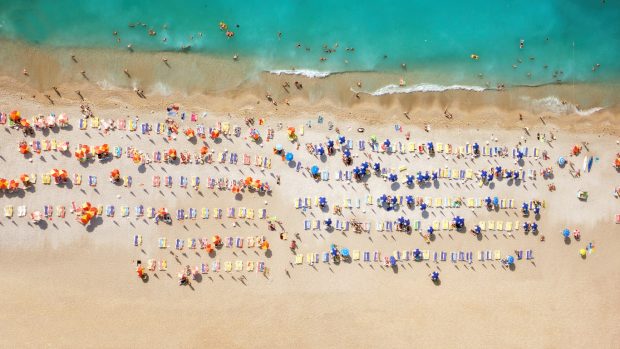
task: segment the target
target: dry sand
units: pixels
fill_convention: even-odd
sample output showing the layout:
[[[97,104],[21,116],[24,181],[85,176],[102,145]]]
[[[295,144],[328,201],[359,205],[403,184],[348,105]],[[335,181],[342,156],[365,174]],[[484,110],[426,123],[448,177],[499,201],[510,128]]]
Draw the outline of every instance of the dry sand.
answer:
[[[613,108],[586,117],[577,115],[536,114],[516,104],[510,107],[486,93],[451,92],[412,97],[392,96],[377,98],[362,95],[361,102],[311,98],[312,83],[304,83],[304,90],[290,97],[291,106],[280,103],[277,109],[265,100],[260,88],[210,95],[148,94],[144,100],[125,90],[103,90],[91,82],[56,83],[64,97],[55,97],[49,81],[42,88],[6,75],[0,82],[0,111],[17,108],[25,115],[67,112],[72,117],[73,131],[37,132],[36,139],[51,138],[89,144],[131,145],[147,151],[171,147],[162,136],[115,131],[107,135],[92,129],[78,131],[79,100],[71,92],[79,88],[99,117],[140,116],[140,121],[162,121],[166,103],[177,102],[188,112],[210,111],[208,117],[198,121],[212,127],[219,120],[243,125],[243,116],[266,117],[267,125],[258,127],[265,136],[267,126],[297,127],[312,119],[294,156],[308,166],[315,164],[330,170],[331,181],[318,183],[289,167],[272,154],[273,167],[263,171],[241,165],[148,165],[143,173],[126,158],[81,166],[76,159],[52,152],[34,156],[30,163],[15,150],[22,132],[3,129],[0,150],[3,177],[16,177],[23,172],[40,174],[56,167],[100,178],[96,191],[84,183],[71,189],[37,183],[35,192],[0,196],[0,205],[28,205],[29,212],[45,205],[91,202],[117,205],[116,219],[105,217],[98,224],[85,227],[70,219],[54,219],[38,227],[25,218],[0,218],[0,344],[4,347],[364,347],[509,347],[555,348],[589,346],[600,348],[619,348],[620,273],[614,260],[620,246],[618,225],[613,224],[613,215],[620,212],[619,201],[610,194],[618,184],[618,174],[610,165],[617,151],[618,120]],[[477,216],[467,209],[432,209],[428,218],[406,208],[395,213],[362,204],[362,209],[343,210],[345,216],[373,223],[371,233],[303,231],[303,219],[336,217],[316,209],[303,213],[293,208],[293,197],[325,195],[332,205],[346,197],[363,199],[367,192],[362,184],[335,182],[334,170],[344,167],[338,154],[323,162],[306,153],[303,144],[337,136],[326,128],[328,120],[353,139],[367,139],[370,133],[404,143],[404,133],[395,133],[393,124],[401,124],[415,140],[460,144],[498,138],[497,144],[511,147],[521,140],[549,151],[552,161],[525,160],[524,169],[554,166],[555,177],[520,183],[496,182],[494,189],[444,179],[437,188],[397,188],[398,195],[471,197],[493,195],[515,198],[517,203],[535,198],[547,201],[538,224],[547,241],[521,230],[512,236],[488,231],[480,241],[468,233],[443,232],[428,246],[418,233],[377,233],[374,221],[402,216],[422,220],[423,230],[434,220],[461,214],[469,227],[479,220],[525,220],[516,210],[476,211]],[[346,248],[390,253],[394,250],[422,248],[438,251],[474,251],[499,248],[506,255],[516,249],[533,249],[534,261],[519,260],[514,270],[503,268],[499,262],[399,262],[396,270],[377,263],[354,262],[340,264],[294,265],[294,254],[287,248],[295,233],[300,233],[298,253],[326,252],[332,242]],[[215,257],[222,261],[263,260],[271,271],[268,277],[254,272],[210,273],[190,287],[178,287],[176,273],[184,266],[213,260],[204,251],[157,249],[157,238],[167,236],[169,245],[176,239],[217,235],[228,236],[266,235],[271,244],[270,255],[255,249],[222,248]],[[290,240],[280,241],[277,232],[268,231],[265,221],[218,220],[176,221],[170,226],[134,218],[133,206],[138,205],[175,208],[232,207],[264,208],[281,220]],[[387,166],[408,165],[408,172],[443,167],[482,169],[497,165],[514,167],[512,158],[449,159],[375,154]],[[206,176],[247,176],[269,180],[274,190],[270,197],[245,192],[240,201],[231,193],[204,189]],[[591,172],[575,179],[553,162],[560,155],[567,156],[573,143],[589,142],[587,154],[599,157]],[[292,151],[284,131],[276,131],[276,139],[260,147],[239,137],[209,145],[218,150],[270,154],[272,145],[279,142]],[[136,278],[135,260],[168,259],[168,272],[149,272],[148,283]],[[198,174],[203,181],[201,194],[177,187],[178,176]],[[131,189],[109,183],[106,178],[113,167],[135,179]],[[150,187],[151,175],[168,173],[175,178],[174,189]],[[394,191],[389,184],[374,176],[367,182],[374,197]],[[566,243],[560,233],[565,227],[581,229],[583,239]],[[177,150],[197,150],[201,144],[193,145],[182,137],[172,142]],[[597,250],[582,260],[577,251],[593,240]],[[535,140],[538,132],[558,137],[550,146]],[[577,188],[590,191],[590,200],[581,203],[575,196]],[[441,115],[447,99],[455,117],[450,121]],[[427,274],[440,269],[441,285],[433,285]],[[133,234],[143,234],[144,244],[140,249],[132,245]],[[130,218],[120,218],[120,205],[131,206]],[[51,106],[41,94],[50,94],[56,103]],[[356,149],[355,165],[366,159]],[[558,191],[547,192],[547,184],[554,182]],[[285,76],[269,84],[274,91]],[[325,123],[316,125],[317,113],[324,116]],[[429,134],[421,129],[427,122],[433,127]],[[281,175],[282,185],[275,185],[274,174]],[[401,114],[408,104],[411,120]],[[359,127],[366,127],[364,135],[354,132]],[[580,168],[583,154],[573,162]],[[518,121],[518,112],[525,114],[525,121]],[[529,127],[530,137],[521,128]]]

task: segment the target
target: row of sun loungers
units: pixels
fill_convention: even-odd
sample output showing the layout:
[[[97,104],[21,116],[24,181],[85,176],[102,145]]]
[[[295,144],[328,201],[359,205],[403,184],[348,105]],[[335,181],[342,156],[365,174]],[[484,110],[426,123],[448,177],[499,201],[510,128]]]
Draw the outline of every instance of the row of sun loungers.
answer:
[[[261,248],[261,244],[265,241],[265,236],[235,237],[229,236],[222,239],[222,246],[229,248]],[[210,242],[209,238],[193,238],[181,239],[177,238],[174,242],[174,248],[178,250],[182,250],[186,247],[189,249],[205,249]],[[167,237],[160,237],[158,240],[158,247],[161,249],[165,249],[169,247]],[[142,235],[138,234],[134,235],[133,242],[134,246],[141,246],[143,240]]]
[[[471,264],[475,261],[473,251],[454,251],[450,252],[442,251],[418,250],[417,257],[415,250],[395,250],[390,254],[384,255],[379,251],[368,251],[352,250],[350,256],[353,261],[373,262],[388,265],[391,256],[397,261],[432,261],[436,263],[443,262],[448,262],[457,263],[462,262]],[[319,264],[320,262],[327,263],[331,263],[331,256],[330,252],[300,253],[295,255],[295,264],[300,265],[305,262],[310,265]],[[481,262],[488,261],[502,261],[503,256],[500,250],[485,250],[481,251],[477,251],[477,261]],[[530,260],[534,259],[533,250],[530,249],[525,251],[525,259]],[[523,260],[523,250],[515,250],[517,260]]]
[[[225,261],[223,264],[223,271],[228,272],[236,271],[237,272],[243,272],[241,271],[263,273],[267,271],[264,261],[247,261],[237,260],[235,261]],[[222,272],[222,264],[219,259],[195,266],[193,272],[203,274],[207,274],[210,272]],[[149,259],[147,262],[147,269],[150,271],[167,271],[168,263],[166,259],[157,260],[155,259]]]

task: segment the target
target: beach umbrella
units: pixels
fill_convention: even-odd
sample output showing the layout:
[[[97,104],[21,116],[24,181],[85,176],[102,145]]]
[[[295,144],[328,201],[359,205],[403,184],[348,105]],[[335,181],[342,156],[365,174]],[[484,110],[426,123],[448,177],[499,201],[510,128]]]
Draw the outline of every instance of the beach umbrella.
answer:
[[[413,196],[409,195],[407,195],[406,198],[406,202],[407,204],[411,204],[415,201],[414,200]]]
[[[434,150],[434,147],[433,142],[429,142],[428,141],[427,146],[429,150],[430,151]]]
[[[507,256],[507,263],[511,265],[514,264],[514,257],[512,255],[508,255],[510,256]]]
[[[285,159],[288,161],[292,161],[294,157],[293,153],[290,152],[285,155]]]
[[[25,119],[21,119],[20,121],[20,125],[25,128],[30,127],[30,123]]]
[[[275,148],[277,151],[281,151],[283,148],[282,144],[276,144]]]
[[[422,203],[420,206],[420,210],[423,211],[425,211],[427,207],[427,204],[426,203]]]
[[[428,172],[428,170],[424,175],[423,179],[426,181],[429,181],[430,180],[430,176]]]
[[[498,204],[499,206],[499,199],[496,195],[493,199],[493,205],[497,206]]]
[[[371,135],[370,139],[372,143],[376,143],[377,141],[377,136],[375,135]]]
[[[386,194],[383,194],[379,199],[382,204],[385,204],[386,203],[388,199]]]
[[[329,150],[330,149],[334,147],[334,141],[330,139],[326,142],[326,145]]]
[[[191,139],[191,138],[195,137],[195,131],[193,129],[189,128],[184,131],[184,132],[187,138],[187,139]]]
[[[570,234],[570,233],[569,229],[564,229],[562,233],[562,234],[565,238],[569,238]]]
[[[332,220],[333,219],[329,218],[325,220],[324,223],[326,226],[330,227],[332,224]]]
[[[573,233],[574,238],[578,240],[580,239],[580,231],[577,229],[575,229]]]
[[[10,180],[9,183],[8,188],[10,191],[15,190],[19,188],[19,182],[18,182],[14,180]]]
[[[201,155],[203,155],[203,156],[207,154],[209,150],[210,149],[206,146],[202,146],[200,150]]]
[[[434,230],[432,226],[429,226],[427,230],[427,231],[429,234],[433,234],[434,232]]]
[[[418,260],[421,259],[422,255],[421,251],[420,250],[416,248],[413,252],[414,259]]]
[[[502,168],[501,166],[497,166],[496,168],[495,166],[495,174],[498,175],[502,172]]]
[[[212,242],[213,242],[215,246],[217,246],[221,245],[222,241],[220,236],[218,235],[216,235],[212,237]]]
[[[19,111],[15,110],[14,110],[10,112],[9,117],[10,120],[16,123],[21,119],[21,115]]]
[[[360,169],[357,167],[355,167],[352,172],[356,175],[358,175],[360,173]]]
[[[247,187],[247,185],[251,185],[253,181],[252,177],[248,176],[244,181],[244,183]]]
[[[531,225],[532,232],[533,231],[538,231],[538,227],[537,223],[533,222]]]
[[[134,164],[140,164],[142,160],[142,157],[140,153],[138,152],[134,152],[132,157]]]
[[[339,136],[338,141],[339,139],[339,142],[341,145],[345,143],[346,141],[345,137],[343,136]]]
[[[331,244],[330,247],[330,251],[332,256],[336,256],[338,252],[337,248],[336,248],[335,244]]]
[[[29,148],[26,142],[21,142],[19,146],[19,151],[21,154],[25,154],[29,152]]]
[[[118,180],[120,177],[120,173],[119,169],[113,169],[110,174],[110,178],[114,180]]]
[[[327,201],[325,197],[319,197],[319,205],[322,207],[326,205],[327,203]]]
[[[213,245],[209,243],[207,245],[206,243],[205,250],[208,252],[206,253],[210,253],[214,251]]]
[[[418,172],[416,178],[416,179],[418,182],[422,182],[424,179],[424,177],[421,172]]]
[[[216,139],[219,137],[219,130],[215,129],[211,131],[210,138],[215,140]]]
[[[492,201],[492,200],[488,195],[485,199],[485,203],[488,205],[490,205]]]
[[[438,173],[437,171],[433,171],[432,174],[432,179],[433,181],[437,181],[438,179]]]
[[[43,214],[39,211],[35,211],[31,213],[31,218],[34,222],[38,222],[42,220],[43,218]]]
[[[5,178],[0,178],[0,189],[8,189],[8,180]]]
[[[295,134],[295,128],[293,127],[288,127],[287,131],[289,139],[294,139],[296,135]]]
[[[433,281],[437,281],[439,278],[439,273],[437,271],[433,271],[435,272],[432,272],[431,276],[431,280]]]
[[[473,144],[473,148],[474,152],[478,152],[479,148],[479,144],[477,142]]]
[[[489,175],[488,173],[487,180],[488,181],[492,181],[494,177],[494,176],[491,172]]]
[[[411,185],[414,183],[414,176],[412,175],[407,175],[406,178],[406,184]]]
[[[343,151],[343,155],[348,158],[352,155],[351,154],[350,150],[346,149]]]
[[[319,145],[316,150],[319,155],[321,156],[325,154],[325,152],[324,148],[320,145]]]
[[[341,255],[344,257],[348,257],[350,253],[348,248],[343,248],[341,251]]]
[[[520,174],[519,173],[518,171],[514,171],[514,177],[515,179],[519,179]]]
[[[524,155],[521,151],[518,151],[517,153],[517,157],[518,159],[522,159]]]
[[[20,179],[25,186],[29,185],[30,181],[30,179],[28,175],[26,174],[21,174],[20,177]]]
[[[319,172],[319,167],[315,165],[311,168],[311,174],[314,175],[318,174]]]
[[[564,166],[566,163],[566,161],[564,157],[560,156],[558,159],[558,163],[560,166]]]
[[[537,215],[540,213],[540,208],[539,206],[535,206],[533,210],[534,214]]]
[[[513,174],[513,172],[509,170],[505,172],[507,173],[505,174],[506,178],[511,178]]]
[[[381,168],[380,163],[375,163],[373,169],[374,167],[374,170],[378,172],[378,170],[379,172]]]
[[[389,148],[391,144],[391,141],[388,139],[386,139],[383,144],[386,148]]]
[[[396,205],[398,201],[399,200],[395,197],[397,196],[392,196],[391,199],[391,203],[392,205]]]
[[[586,249],[583,249],[583,248],[579,250],[579,252],[580,256],[585,257],[586,255],[586,251],[587,253]]]
[[[480,234],[481,232],[481,227],[478,225],[477,224],[474,228],[474,231],[477,233],[475,234]]]
[[[396,265],[396,260],[394,256],[390,256],[389,260],[390,264],[391,267],[392,265],[392,267]]]
[[[390,174],[388,178],[391,182],[396,182],[398,178],[396,174]]]
[[[177,157],[177,153],[176,149],[172,148],[170,150],[169,148],[168,155],[169,157],[175,159]]]
[[[268,241],[265,240],[261,245],[261,249],[264,250],[265,250],[269,249],[269,245],[270,246],[268,242]]]
[[[480,173],[480,175],[482,178],[486,178],[487,176],[487,172],[486,170],[482,170]]]
[[[530,229],[530,224],[527,222],[526,222],[523,224],[523,228],[525,231],[529,231]]]

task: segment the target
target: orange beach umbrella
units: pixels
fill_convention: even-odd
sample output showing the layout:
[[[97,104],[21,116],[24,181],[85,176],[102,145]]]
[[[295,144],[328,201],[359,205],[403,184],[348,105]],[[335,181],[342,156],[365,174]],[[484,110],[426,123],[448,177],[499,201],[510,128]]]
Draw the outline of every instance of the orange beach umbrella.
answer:
[[[17,123],[21,119],[21,115],[19,111],[15,110],[14,110],[10,112],[9,116],[10,120],[11,120]]]
[[[29,185],[30,183],[30,179],[28,175],[26,174],[21,174],[20,177],[20,179],[25,186]]]
[[[113,169],[110,174],[110,178],[115,179],[113,180],[118,180],[120,177],[120,173],[119,169]]]
[[[8,180],[4,178],[0,178],[0,189],[7,189],[8,187]]]
[[[201,147],[200,151],[201,155],[206,155],[208,153],[209,149],[207,146],[202,146],[204,147]]]
[[[168,153],[169,157],[174,158],[178,157],[177,156],[177,152],[176,149],[172,148],[170,149],[169,149]]]
[[[10,190],[14,190],[19,188],[19,182],[18,182],[14,180],[10,180],[8,188]]]

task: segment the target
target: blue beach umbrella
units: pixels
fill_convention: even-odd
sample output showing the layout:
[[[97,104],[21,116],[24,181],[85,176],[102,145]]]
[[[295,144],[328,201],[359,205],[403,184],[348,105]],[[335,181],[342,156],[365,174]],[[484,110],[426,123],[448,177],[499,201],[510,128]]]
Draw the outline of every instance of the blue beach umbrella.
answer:
[[[406,178],[406,184],[408,185],[412,185],[414,182],[414,176],[412,175],[407,175]]]
[[[398,199],[394,196],[392,196],[391,199],[391,203],[392,205],[396,205],[398,203]]]
[[[295,158],[294,157],[293,153],[289,153],[291,152],[287,153],[285,156],[285,158],[287,161],[291,161]]]
[[[517,157],[518,159],[522,159],[524,155],[521,151],[518,151],[517,153]]]
[[[482,178],[486,178],[488,173],[486,170],[482,170],[480,173],[480,175]]]
[[[477,224],[474,228],[474,231],[477,233],[475,234],[480,234],[481,232],[481,227],[478,225]]]
[[[570,236],[570,232],[569,229],[564,229],[562,233],[562,235],[566,238],[568,238]]]
[[[488,181],[492,181],[494,178],[494,176],[491,172],[489,175],[488,173],[487,180]]]
[[[523,225],[523,229],[526,231],[529,231],[530,227],[530,224],[527,222],[526,221]]]
[[[422,182],[424,179],[424,177],[421,172],[418,172],[416,178],[416,179],[418,182]]]
[[[514,177],[515,179],[519,179],[520,174],[519,173],[518,171],[514,171]]]
[[[407,195],[406,198],[406,203],[409,204],[413,204],[414,200],[413,196],[409,195]]]
[[[315,165],[311,168],[311,174],[315,175],[319,173],[319,167]]]
[[[540,208],[541,207],[538,206],[534,207],[533,211],[535,215],[538,215],[540,212]]]
[[[474,152],[478,152],[479,148],[479,144],[477,142],[473,144],[473,148]]]
[[[506,175],[505,173],[506,178],[511,178],[513,174],[513,172],[511,171],[506,171]]]
[[[432,272],[431,276],[431,280],[434,281],[438,281],[439,277],[439,273],[437,271],[433,271],[435,272]]]
[[[341,251],[341,255],[345,257],[348,257],[349,255],[349,249],[347,248],[343,248]]]
[[[423,177],[424,181],[428,181],[430,180],[430,176],[428,172],[428,170],[424,175]]]
[[[327,218],[324,222],[325,225],[329,227],[332,225],[332,220],[331,218]]]
[[[334,147],[334,143],[333,140],[329,139],[326,143],[327,148],[332,148]]]
[[[321,156],[325,154],[325,151],[323,147],[319,145],[316,150],[319,155]]]
[[[485,203],[488,205],[490,205],[492,201],[492,200],[488,195],[485,199]]]
[[[327,203],[327,201],[325,197],[319,197],[319,205],[322,207],[326,205]]]
[[[361,168],[365,171],[364,172],[370,167],[370,163],[366,162],[364,162],[361,164]]]
[[[421,259],[422,255],[421,251],[420,250],[416,248],[413,252],[414,259],[418,260]]]
[[[531,225],[531,229],[536,232],[537,230],[538,232],[538,227],[537,223],[533,222]]]
[[[493,199],[493,205],[497,206],[498,204],[499,206],[499,199],[496,195]]]
[[[438,173],[437,171],[433,171],[432,174],[432,179],[433,181],[437,181],[438,179]]]
[[[396,265],[396,260],[394,256],[390,256],[389,260],[390,262],[390,266],[392,266],[392,267]]]
[[[522,205],[522,209],[523,211],[527,211],[529,210],[529,206],[528,203],[524,202]]]
[[[378,171],[376,172],[380,171],[381,168],[380,163],[375,163],[373,167],[375,171]]]
[[[345,137],[344,136],[340,136],[338,139],[340,144],[344,144],[346,141]]]
[[[379,198],[381,203],[384,204],[387,202],[388,198],[386,194],[384,194]]]
[[[558,163],[560,166],[564,166],[566,163],[566,161],[564,157],[559,157],[558,159]]]
[[[497,174],[501,173],[502,169],[502,168],[501,166],[497,166],[495,169],[495,173]]]
[[[510,254],[507,258],[507,263],[510,264],[514,264],[514,257],[511,255]]]
[[[427,232],[430,234],[433,234],[434,232],[434,230],[432,226],[429,226],[428,230],[427,228]]]
[[[423,211],[425,211],[427,207],[427,204],[426,203],[422,203],[420,206],[420,210]]]
[[[429,151],[434,150],[434,147],[433,142],[429,142],[428,141],[427,146],[429,150]]]
[[[347,149],[346,148],[343,152],[343,155],[348,158],[351,156],[351,152]]]
[[[357,167],[355,167],[352,172],[357,175],[360,173],[360,169]]]
[[[398,178],[396,174],[390,174],[388,178],[391,182],[396,182]]]
[[[384,144],[385,147],[389,147],[391,144],[390,140],[388,139],[386,139],[383,144]]]

